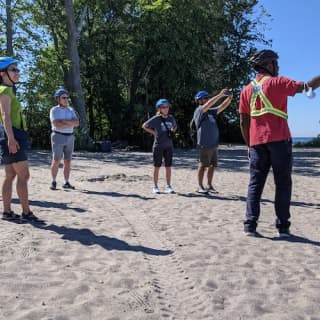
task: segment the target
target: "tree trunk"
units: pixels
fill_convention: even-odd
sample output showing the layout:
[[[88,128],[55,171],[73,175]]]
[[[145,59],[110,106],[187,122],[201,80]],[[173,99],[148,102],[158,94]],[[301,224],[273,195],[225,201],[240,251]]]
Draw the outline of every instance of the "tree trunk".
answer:
[[[73,104],[75,108],[79,114],[80,120],[80,127],[81,139],[80,144],[84,147],[90,147],[91,141],[87,125],[86,115],[85,104],[81,82],[80,73],[80,60],[79,56],[77,43],[78,37],[78,31],[75,22],[74,9],[72,0],[65,0],[65,7],[67,18],[67,32],[68,36],[67,41],[67,45],[68,57],[71,61],[71,65],[68,74],[68,80],[67,78],[68,87],[71,92],[71,97]]]
[[[13,27],[12,8],[11,4],[12,5],[11,0],[6,0],[6,53],[7,55],[12,57],[14,55],[13,48]]]

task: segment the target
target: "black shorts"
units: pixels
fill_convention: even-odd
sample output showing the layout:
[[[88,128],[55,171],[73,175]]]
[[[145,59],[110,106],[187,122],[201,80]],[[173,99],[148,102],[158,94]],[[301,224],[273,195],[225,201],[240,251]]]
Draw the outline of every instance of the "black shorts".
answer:
[[[2,150],[4,149],[0,147],[0,150],[1,160],[4,165],[6,165],[19,162],[28,160],[27,155],[25,151],[21,149],[17,152],[13,154],[14,153],[10,153],[6,150]]]
[[[1,160],[2,164],[6,165],[22,161],[26,161],[28,159],[27,156],[25,149],[20,149],[15,153],[9,153],[8,146],[8,141],[6,136],[4,132],[3,125],[0,129],[0,152]]]
[[[164,158],[165,167],[170,167],[172,166],[173,148],[171,147],[166,148],[158,147],[157,146],[153,148],[153,156],[154,166],[157,167],[161,167],[162,163],[162,159]]]

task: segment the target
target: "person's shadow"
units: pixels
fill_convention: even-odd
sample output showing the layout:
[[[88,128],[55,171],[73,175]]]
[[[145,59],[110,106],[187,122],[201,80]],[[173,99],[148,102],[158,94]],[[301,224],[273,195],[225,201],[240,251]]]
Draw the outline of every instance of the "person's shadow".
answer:
[[[308,244],[320,247],[320,243],[319,241],[315,241],[304,237],[293,234],[292,233],[290,237],[268,237],[263,235],[259,233],[257,233],[257,238],[262,238],[267,239],[273,241],[284,241],[294,243],[299,243]]]
[[[149,255],[162,256],[168,255],[174,252],[170,250],[163,250],[151,248],[139,245],[131,245],[124,241],[119,239],[106,236],[102,235],[97,235],[93,233],[90,229],[80,229],[54,225],[55,224],[47,225],[36,223],[32,223],[33,226],[44,230],[52,231],[58,234],[62,234],[62,239],[70,241],[77,241],[83,245],[87,246],[98,245],[107,250],[131,251],[136,252],[141,252]]]

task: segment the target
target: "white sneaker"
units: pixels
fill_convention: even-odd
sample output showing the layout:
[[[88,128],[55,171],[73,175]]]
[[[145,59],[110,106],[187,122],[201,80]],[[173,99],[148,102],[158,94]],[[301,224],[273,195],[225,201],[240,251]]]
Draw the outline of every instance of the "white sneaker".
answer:
[[[203,194],[207,194],[208,192],[209,191],[203,188],[204,187],[199,187],[197,191],[199,193]]]
[[[210,186],[207,190],[208,192],[214,194],[218,194],[219,192],[212,186]]]
[[[174,192],[173,188],[169,185],[168,184],[165,188],[165,193],[172,194],[170,193],[174,193]]]
[[[153,193],[155,194],[159,194],[160,192],[157,186],[154,186],[153,189]]]

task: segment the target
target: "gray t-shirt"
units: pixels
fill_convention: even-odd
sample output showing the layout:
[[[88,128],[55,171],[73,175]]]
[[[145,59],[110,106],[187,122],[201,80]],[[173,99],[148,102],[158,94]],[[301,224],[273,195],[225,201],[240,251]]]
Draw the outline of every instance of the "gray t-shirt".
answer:
[[[172,137],[169,137],[168,129],[170,131],[171,129],[176,127],[176,123],[175,119],[172,114],[171,116],[170,113],[167,118],[164,118],[160,115],[156,115],[151,118],[144,123],[145,126],[152,129],[156,131],[157,135],[157,136],[154,141],[153,147],[159,147],[164,148],[173,147]]]
[[[217,147],[219,143],[219,131],[218,126],[216,120],[217,112],[217,108],[213,108],[204,113],[202,111],[202,106],[199,106],[194,112],[193,118],[197,129],[197,146],[199,147],[206,148]]]

